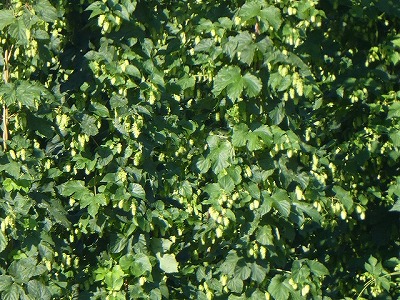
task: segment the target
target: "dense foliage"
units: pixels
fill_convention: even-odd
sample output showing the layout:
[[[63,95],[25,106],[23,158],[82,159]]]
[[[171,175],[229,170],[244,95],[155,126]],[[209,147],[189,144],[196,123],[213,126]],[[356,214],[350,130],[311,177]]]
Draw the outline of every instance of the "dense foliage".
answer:
[[[289,0],[177,1],[155,0],[30,0],[9,0],[0,2],[0,60],[3,76],[0,86],[2,125],[0,212],[0,299],[341,299],[395,299],[400,288],[399,225],[400,197],[400,31],[400,5],[391,0]]]

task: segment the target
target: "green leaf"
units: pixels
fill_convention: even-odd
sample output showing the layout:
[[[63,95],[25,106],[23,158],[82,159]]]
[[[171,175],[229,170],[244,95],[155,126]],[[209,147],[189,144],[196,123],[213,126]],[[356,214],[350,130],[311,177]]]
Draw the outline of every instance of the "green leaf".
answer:
[[[37,13],[45,22],[49,22],[51,23],[55,22],[58,18],[58,16],[56,8],[52,6],[52,4],[47,0],[38,0],[36,4],[32,5]]]
[[[278,210],[281,215],[287,218],[289,216],[290,212],[290,206],[291,208],[290,200],[286,191],[278,188],[277,192],[274,193],[271,198],[273,199],[273,206]]]
[[[41,265],[37,265],[37,262],[35,258],[29,257],[28,258],[24,258],[17,261],[13,261],[10,266],[8,270],[9,274],[11,275],[21,282],[26,283],[33,277],[39,275],[43,274],[46,270],[46,267],[45,267]]]
[[[281,103],[279,103],[269,114],[270,118],[271,118],[274,125],[279,125],[283,120],[285,116],[285,112],[284,105]]]
[[[104,117],[109,117],[109,111],[107,107],[106,106],[96,102],[91,102],[90,109],[90,111],[94,113],[100,117],[106,118]]]
[[[245,90],[248,97],[254,97],[258,95],[261,91],[262,87],[262,83],[261,80],[257,77],[249,73],[246,73],[243,77],[243,81]]]
[[[389,119],[396,118],[400,117],[400,102],[394,102],[394,103],[390,105],[387,118]]]
[[[263,144],[261,140],[260,139],[258,134],[254,132],[249,132],[247,137],[248,139],[247,147],[249,151],[253,152],[254,151],[259,150],[263,148]]]
[[[257,199],[259,200],[261,195],[260,192],[260,190],[257,184],[253,183],[249,183],[247,187],[247,191],[250,195],[252,198]]]
[[[147,273],[145,272],[151,272],[152,268],[152,266],[148,256],[143,253],[139,253],[133,256],[132,257],[132,261],[130,267],[130,273],[135,276],[139,277],[143,275]]]
[[[302,282],[308,279],[310,275],[310,271],[309,267],[303,264],[302,261],[297,260],[293,262],[292,267],[292,276],[296,283],[297,282]]]
[[[230,66],[226,67],[223,67],[218,73],[214,79],[213,91],[213,95],[218,96],[226,87],[234,85],[240,82],[241,86],[243,86],[243,82],[241,82],[242,78],[240,72],[240,68],[236,66]],[[231,92],[235,91],[235,89]]]
[[[9,289],[2,293],[2,295],[1,299],[4,300],[18,300],[25,294],[23,288],[23,287],[16,283],[15,283],[11,285]]]
[[[251,279],[259,283],[260,285],[264,280],[266,276],[267,272],[267,270],[263,267],[261,266],[256,263],[252,263],[251,266]]]
[[[126,97],[123,97],[119,95],[113,95],[110,100],[110,105],[113,110],[119,107],[126,107],[128,103],[128,101]]]
[[[80,202],[80,207],[83,208],[88,207],[88,212],[93,218],[97,215],[99,207],[102,206],[106,205],[107,203],[106,197],[102,194],[95,194],[97,195],[88,194],[81,198],[79,204]]]
[[[271,226],[267,225],[265,225],[263,226],[257,230],[256,239],[261,245],[272,245],[274,244],[274,240]]]
[[[15,85],[12,83],[6,83],[8,84],[4,84],[0,85],[0,96],[1,94],[4,102],[5,100],[5,104],[9,106],[9,105],[13,104],[17,101],[16,90]]]
[[[400,200],[397,200],[395,204],[393,206],[389,211],[400,212]]]
[[[30,108],[34,108],[35,106],[35,99],[37,102],[40,98],[42,90],[44,89],[35,84],[31,83],[27,81],[20,81],[17,87],[16,92],[16,96],[19,102],[20,102],[24,105]]]
[[[232,192],[235,186],[233,179],[228,175],[226,175],[221,178],[220,178],[218,182],[221,187],[222,188],[227,192],[229,193]]]
[[[315,260],[307,260],[307,264],[309,267],[312,273],[316,275],[317,276],[322,276],[329,275],[329,272],[327,268],[321,263]]]
[[[4,251],[6,248],[8,244],[8,240],[6,235],[1,231],[0,232],[0,253]],[[1,292],[1,287],[0,290]]]
[[[233,83],[228,85],[227,88],[227,94],[228,98],[232,100],[234,102],[238,99],[239,99],[242,93],[244,87],[244,83],[242,78],[241,77],[237,77]]]
[[[16,20],[13,11],[9,9],[3,9],[1,10],[0,11],[0,30],[2,30],[7,26],[14,23]]]
[[[9,289],[13,283],[13,277],[8,275],[0,275],[0,291],[4,291]]]
[[[237,255],[236,251],[232,250],[228,253],[228,254],[225,260],[221,265],[220,268],[219,268],[222,273],[222,274],[233,275],[236,265],[239,259],[238,255]]]
[[[82,119],[81,124],[80,123],[83,133],[84,133],[90,136],[94,136],[98,134],[97,121],[95,117],[85,114]]]
[[[178,268],[179,264],[176,259],[174,254],[165,254],[162,256],[158,253],[157,252],[157,257],[159,261],[160,265],[160,268],[166,273],[173,273],[178,272]]]
[[[33,297],[34,299],[49,300],[52,298],[51,292],[50,292],[48,287],[47,287],[41,282],[37,280],[32,280],[28,282],[27,287],[27,288],[29,295]]]
[[[221,292],[223,287],[220,281],[215,278],[212,278],[206,281],[208,285],[208,287],[212,290],[217,292]]]
[[[123,284],[123,279],[124,273],[122,269],[119,265],[115,265],[110,272],[107,273],[104,278],[104,282],[105,282],[109,289],[117,291],[120,290]]]
[[[73,195],[77,198],[82,198],[83,196],[84,195],[89,194],[89,190],[85,187],[85,185],[84,181],[76,180],[72,180],[58,186],[58,190],[61,195],[64,196],[69,196]]]
[[[241,18],[244,21],[248,21],[248,20],[260,15],[261,9],[260,3],[257,1],[248,1],[241,7],[238,13],[238,14]]]
[[[106,4],[101,1],[96,1],[92,3],[84,10],[88,11],[92,11],[89,17],[89,19],[90,19],[96,16],[104,13],[109,11],[108,6],[107,8]]]
[[[270,25],[276,30],[278,30],[280,27],[282,23],[281,12],[280,14],[280,9],[277,8],[273,6],[269,6],[269,7],[262,9],[261,14],[261,19],[266,22]]]
[[[197,162],[196,165],[200,172],[201,173],[205,173],[209,170],[211,166],[211,162],[210,159],[202,157],[200,157]]]
[[[228,167],[234,156],[234,151],[230,142],[219,137],[215,135],[211,135],[207,138],[207,142],[210,147],[210,153],[208,157],[210,159],[212,168],[215,174],[217,174]]]
[[[227,288],[231,291],[235,293],[242,293],[243,289],[243,282],[240,278],[236,277],[233,277],[233,278],[229,280],[227,284]]]
[[[195,78],[192,76],[187,75],[189,74],[185,74],[182,78],[178,80],[177,84],[180,86],[181,86],[182,90],[185,90],[189,88],[193,88],[195,85]]]
[[[21,17],[18,20],[9,25],[9,32],[12,38],[14,38],[16,40],[16,44],[21,45],[25,45],[28,43],[27,30],[26,26]]]
[[[140,78],[142,77],[141,73],[137,67],[133,65],[129,64],[131,65],[126,66],[125,73],[133,77],[141,79]]]
[[[336,196],[341,203],[342,203],[347,210],[349,210],[352,208],[353,204],[353,200],[349,192],[339,186],[335,186],[331,189],[336,193]]]
[[[131,189],[132,196],[136,197],[140,199],[144,199],[146,198],[146,194],[144,189],[140,184],[136,183],[132,183],[130,186],[130,191]]]
[[[246,124],[242,123],[238,125],[235,125],[233,129],[232,139],[232,143],[234,147],[241,147],[246,145],[247,141],[247,136],[249,132],[248,126]]]
[[[283,284],[284,279],[282,275],[275,275],[270,282],[268,286],[268,291],[274,299],[279,300],[286,300],[289,298],[289,294],[290,290]]]
[[[251,268],[246,264],[243,265],[239,264],[238,264],[235,270],[235,277],[236,277],[242,280],[245,280],[249,278],[251,273]]]

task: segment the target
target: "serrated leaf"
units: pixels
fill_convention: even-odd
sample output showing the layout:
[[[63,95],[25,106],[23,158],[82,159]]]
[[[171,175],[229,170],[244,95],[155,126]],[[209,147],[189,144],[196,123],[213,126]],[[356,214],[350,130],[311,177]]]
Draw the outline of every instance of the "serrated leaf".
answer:
[[[88,11],[92,11],[89,17],[89,19],[90,19],[98,15],[103,14],[108,11],[109,11],[108,7],[101,1],[96,1],[92,3],[84,10]]]
[[[236,265],[239,259],[238,255],[237,255],[236,251],[230,251],[227,256],[225,260],[221,265],[220,268],[219,268],[222,273],[222,274],[233,275]]]
[[[234,153],[233,149],[229,141],[222,141],[218,138],[213,138],[216,136],[210,136],[207,140],[210,146],[211,151],[208,157],[210,159],[213,172],[216,174],[220,173],[221,171],[225,169],[230,165],[230,161],[233,159]],[[216,145],[213,144],[216,143]]]
[[[284,105],[281,103],[280,103],[269,113],[269,117],[271,118],[274,125],[279,125],[283,120],[285,116],[285,112]]]
[[[281,189],[278,190],[278,191],[273,194],[271,198],[273,199],[273,206],[278,210],[281,215],[287,218],[289,216],[290,212],[290,206],[291,208],[290,200],[286,191]]]
[[[247,191],[250,195],[253,198],[259,200],[260,198],[260,190],[257,184],[255,183],[250,183],[247,187]]]
[[[39,0],[36,4],[32,5],[37,13],[44,21],[49,22],[55,22],[58,18],[57,11],[55,7],[53,7],[51,3],[47,0]]]
[[[131,189],[132,196],[142,199],[144,199],[146,198],[146,194],[144,189],[140,184],[136,183],[132,183],[130,186],[130,191]]]
[[[253,132],[249,132],[248,136],[246,137],[248,138],[247,149],[252,152],[258,150],[262,149],[263,148],[263,144],[261,140],[259,138],[258,134]]]
[[[113,95],[110,100],[110,103],[111,109],[115,109],[119,107],[126,107],[128,103],[128,102],[127,98],[119,95]]]
[[[243,77],[243,81],[245,90],[248,97],[254,97],[258,95],[261,91],[262,87],[262,83],[261,80],[257,77],[249,73],[246,73]]]
[[[266,276],[267,272],[267,270],[263,267],[261,266],[256,263],[252,263],[251,266],[251,279],[259,283],[260,285],[264,280]]]
[[[24,105],[30,108],[34,108],[35,106],[35,100],[39,100],[40,98],[41,93],[43,89],[40,87],[34,84],[27,81],[21,81],[18,85],[16,91],[16,96],[19,102],[20,102]]]
[[[289,298],[289,294],[290,290],[283,284],[284,279],[282,275],[275,275],[268,286],[268,291],[275,300],[286,300]]]
[[[13,277],[9,275],[0,275],[0,291],[4,291],[10,288],[13,283]]]
[[[28,282],[32,277],[43,274],[46,270],[46,268],[42,266],[38,265],[36,259],[35,259],[31,257],[27,257],[29,258],[24,258],[17,261],[13,261],[10,266],[8,270],[9,274],[11,275],[22,282]]]
[[[222,189],[229,193],[232,192],[235,186],[233,179],[228,175],[226,175],[221,178],[220,178],[218,182]]]
[[[220,281],[215,278],[212,278],[206,281],[208,285],[209,288],[214,291],[221,292],[223,287]]]
[[[0,30],[2,30],[7,26],[15,22],[16,19],[15,18],[13,11],[8,9],[4,9],[0,10]]]
[[[317,261],[313,260],[307,260],[307,264],[309,267],[312,273],[316,275],[317,276],[322,276],[329,275],[329,272],[327,268],[321,263]]]
[[[281,10],[274,6],[270,6],[261,10],[261,20],[268,23],[270,25],[276,30],[278,30],[282,23],[282,20],[280,11]]]
[[[245,280],[249,278],[251,273],[251,268],[246,264],[242,265],[239,263],[236,268],[235,271],[235,277],[236,277],[242,280]]]
[[[177,84],[183,89],[181,90],[185,90],[189,88],[193,88],[195,85],[195,78],[192,76],[187,75],[189,74],[185,74],[184,77],[183,77],[177,81]]]
[[[304,212],[309,216],[311,217],[313,221],[317,222],[321,221],[322,217],[318,211],[311,205],[305,203],[297,202],[292,203],[299,209],[303,212]]]
[[[196,165],[200,172],[201,173],[205,173],[209,170],[211,166],[211,162],[208,158],[200,157],[197,162]]]
[[[94,136],[98,134],[97,121],[95,117],[91,116],[85,114],[82,119],[81,124],[80,123],[83,133],[84,133],[90,136]]]
[[[6,235],[1,231],[0,232],[0,253],[5,250],[8,244],[8,240]]]
[[[31,296],[35,299],[48,300],[50,300],[52,295],[51,294],[48,287],[46,286],[41,282],[37,280],[32,280],[28,282],[27,287],[28,292],[30,296]]]
[[[231,291],[235,293],[241,293],[243,289],[243,282],[240,278],[236,277],[233,277],[233,278],[229,280],[227,284],[227,288]]]
[[[339,186],[335,186],[331,189],[336,193],[336,196],[341,203],[342,203],[347,210],[349,210],[352,208],[353,204],[353,200],[349,192]]]
[[[232,142],[233,146],[237,147],[241,147],[246,145],[247,141],[247,136],[249,131],[247,125],[243,123],[234,126],[233,131],[232,138]]]
[[[227,88],[227,94],[228,98],[232,100],[234,102],[239,99],[242,93],[244,87],[244,83],[242,78],[241,77],[237,77],[233,83],[228,85]]]
[[[15,85],[12,83],[6,83],[8,84],[4,84],[0,85],[0,94],[4,100],[6,105],[8,105],[8,106],[15,103],[17,101],[16,90]]]
[[[133,256],[133,261],[130,267],[130,271],[133,276],[139,277],[143,275],[147,272],[151,272],[152,268],[152,266],[149,257],[143,253],[139,253]]]
[[[23,288],[19,284],[15,283],[11,285],[10,288],[5,291],[1,294],[2,296],[2,300],[19,300],[20,298],[20,296],[22,296],[25,294]]]
[[[104,105],[96,102],[91,102],[90,109],[90,111],[101,117],[107,117],[109,116],[109,112],[108,108]]]
[[[158,252],[157,257],[158,259],[160,264],[160,268],[166,273],[173,273],[178,272],[178,268],[179,264],[176,259],[174,254],[164,254],[162,257]]]
[[[61,195],[64,196],[70,196],[74,194],[76,196],[80,196],[83,194],[89,193],[88,189],[85,186],[85,185],[84,181],[76,180],[72,180],[58,186],[58,190]]]
[[[400,102],[394,102],[394,103],[390,105],[387,118],[388,117],[390,119],[398,117],[400,117]]]
[[[217,96],[226,88],[230,85],[235,84],[241,80],[240,68],[236,66],[229,66],[227,67],[223,67],[218,73],[214,79],[213,92],[214,95]]]
[[[142,76],[139,70],[136,66],[132,65],[128,65],[125,70],[125,73],[129,75],[137,78],[141,78]]]
[[[238,14],[241,18],[244,21],[248,21],[248,20],[260,15],[261,9],[260,3],[256,1],[248,1],[241,7],[238,13]]]
[[[9,25],[9,32],[12,38],[14,38],[16,40],[16,44],[20,45],[24,45],[28,43],[27,33],[27,29],[25,24],[22,19],[23,18],[20,18],[16,21]]]
[[[114,265],[116,266],[113,266],[112,270],[105,275],[104,280],[109,289],[117,291],[120,290],[123,284],[124,278],[123,280],[124,273],[120,266],[118,265]]]
[[[263,226],[257,230],[256,239],[261,245],[273,245],[274,238],[273,237],[272,230],[271,226],[267,225],[265,225]]]
[[[400,200],[397,200],[395,204],[393,206],[389,211],[398,212],[400,212]]]

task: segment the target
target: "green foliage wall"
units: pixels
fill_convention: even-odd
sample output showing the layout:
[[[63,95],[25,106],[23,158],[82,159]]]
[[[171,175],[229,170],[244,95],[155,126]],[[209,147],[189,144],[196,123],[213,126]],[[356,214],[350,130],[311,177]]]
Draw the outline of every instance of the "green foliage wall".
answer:
[[[0,96],[2,104],[2,143],[0,162],[0,293],[2,299],[339,299],[373,299],[393,299],[400,288],[399,225],[400,197],[400,87],[398,78],[400,57],[400,9],[396,1],[281,0],[233,1],[34,0],[30,1],[8,0],[0,3],[0,64],[3,68]]]

